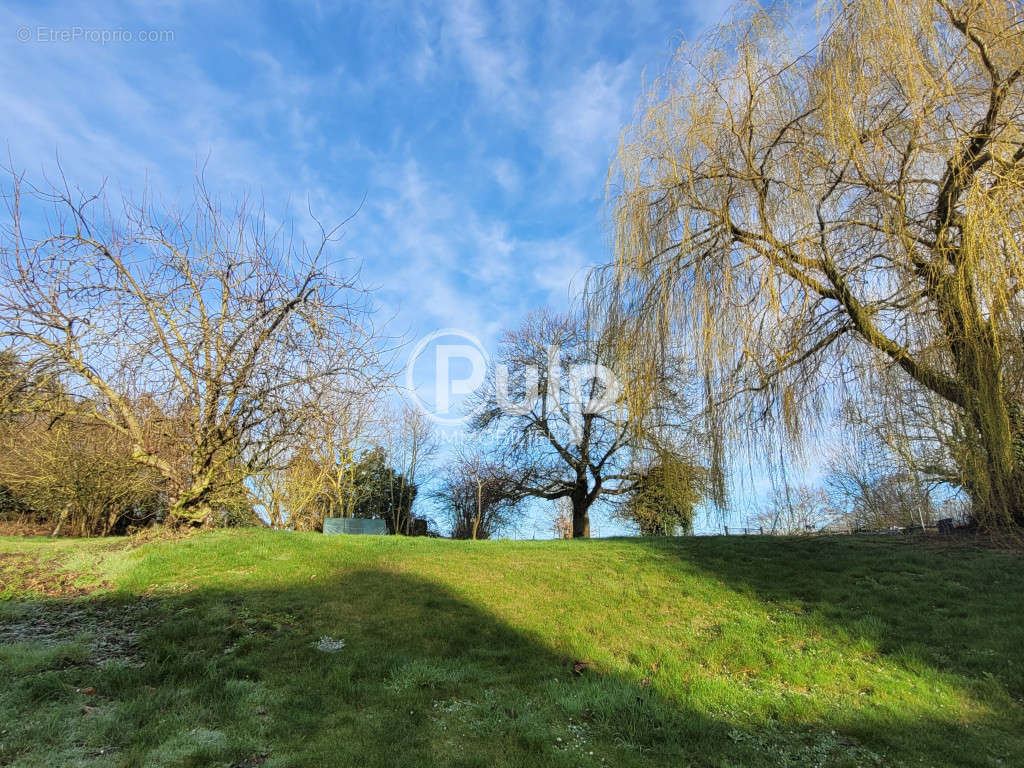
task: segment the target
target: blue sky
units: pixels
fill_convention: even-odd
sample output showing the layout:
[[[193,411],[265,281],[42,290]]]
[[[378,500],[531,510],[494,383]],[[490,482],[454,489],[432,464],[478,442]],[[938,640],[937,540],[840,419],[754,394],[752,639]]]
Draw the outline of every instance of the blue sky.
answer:
[[[87,188],[103,178],[130,191],[147,184],[166,196],[187,195],[196,162],[207,162],[207,178],[216,191],[259,190],[272,210],[304,211],[307,198],[318,218],[341,221],[367,199],[336,250],[361,260],[367,280],[381,288],[380,302],[416,331],[452,326],[468,329],[487,343],[534,305],[563,303],[586,266],[609,257],[603,212],[605,174],[620,131],[641,92],[644,71],[657,75],[675,43],[722,16],[724,2],[619,4],[497,3],[455,0],[438,4],[272,3],[7,3],[5,54],[0,60],[0,96],[6,112],[3,131],[15,164],[31,173],[53,168],[57,151],[71,180]],[[174,39],[157,42],[116,41],[52,40],[56,31],[81,30],[169,31]],[[27,42],[17,39],[22,28],[31,32]]]
[[[358,260],[393,328],[414,339],[440,328],[463,328],[491,347],[500,329],[517,323],[534,306],[565,306],[590,265],[609,259],[604,203],[604,180],[622,127],[629,119],[644,82],[659,74],[674,46],[719,20],[729,4],[720,0],[674,3],[449,2],[433,3],[114,3],[73,1],[6,3],[1,31],[0,96],[5,109],[3,135],[15,167],[34,175],[54,171],[57,154],[69,179],[87,189],[105,180],[114,188],[134,192],[146,186],[169,200],[189,196],[196,164],[206,163],[206,181],[217,194],[257,190],[272,212],[304,213],[307,204],[325,222],[340,222],[359,208],[336,248],[337,256]],[[161,41],[96,40],[103,29],[136,37],[153,31]]]

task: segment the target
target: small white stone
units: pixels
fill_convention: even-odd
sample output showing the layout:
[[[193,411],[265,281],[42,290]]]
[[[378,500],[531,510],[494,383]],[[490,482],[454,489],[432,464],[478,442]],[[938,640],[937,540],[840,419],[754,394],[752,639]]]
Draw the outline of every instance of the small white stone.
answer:
[[[334,652],[342,649],[345,645],[345,640],[334,640],[328,636],[322,636],[319,641],[315,645],[316,649],[325,652]]]

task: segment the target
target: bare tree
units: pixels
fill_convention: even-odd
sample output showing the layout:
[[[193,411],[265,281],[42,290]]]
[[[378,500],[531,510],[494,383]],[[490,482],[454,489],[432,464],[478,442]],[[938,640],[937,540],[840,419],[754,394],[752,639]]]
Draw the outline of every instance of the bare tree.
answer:
[[[785,485],[777,489],[764,511],[753,517],[749,522],[764,534],[775,535],[803,535],[819,531],[825,526],[842,518],[840,512],[833,507],[828,496],[823,489],[801,485],[796,487]]]
[[[131,449],[121,435],[93,419],[64,417],[56,420],[41,414],[22,416],[0,427],[0,485],[24,506],[25,511],[50,524],[53,535],[104,536],[115,532],[122,533],[130,526],[143,526],[154,523],[163,510],[164,483],[159,473],[132,460]]]
[[[1017,0],[859,0],[822,5],[824,32],[812,50],[784,29],[778,12],[751,12],[694,46],[681,48],[672,68],[656,82],[621,143],[615,188],[616,264],[607,279],[617,316],[633,320],[624,357],[653,370],[666,337],[690,345],[704,385],[709,432],[720,448],[782,428],[794,445],[824,410],[832,387],[897,371],[905,387],[925,389],[963,415],[972,448],[961,469],[979,516],[989,525],[1024,524],[1024,429],[1019,382],[1024,238],[1024,31]],[[640,408],[648,394],[639,386],[630,395]]]
[[[885,454],[878,458],[862,455],[855,460],[847,455],[837,456],[830,461],[824,480],[826,490],[833,506],[843,511],[851,529],[884,529],[919,525],[922,529],[934,523],[937,511],[932,495],[933,487],[911,471],[885,461]]]
[[[397,410],[386,413],[386,422],[382,425],[383,433],[382,444],[395,470],[394,485],[390,490],[397,501],[410,493],[410,489],[417,488],[421,471],[438,453],[438,441],[433,422],[417,410],[407,407],[403,407]],[[401,521],[396,518],[389,522],[392,529],[399,530]],[[403,509],[403,505],[395,503],[391,508],[396,511]],[[405,522],[407,526],[413,524],[410,516]],[[399,532],[409,534],[412,530],[402,530]]]
[[[848,398],[841,409],[841,419],[850,434],[843,439],[859,447],[860,465],[871,469],[875,474],[896,473],[915,477],[926,490],[948,485],[947,492],[957,492],[970,486],[970,478],[965,476],[975,455],[972,429],[963,412],[925,389],[908,387],[893,370],[881,374],[872,386],[861,387],[856,395]],[[842,457],[843,464],[849,463],[849,457]]]
[[[555,537],[559,539],[565,539],[572,538],[572,505],[566,497],[556,500],[554,507],[554,513],[552,517],[552,526],[551,530]]]
[[[627,412],[613,376],[600,376],[601,367],[612,361],[612,351],[598,333],[591,330],[580,315],[564,316],[541,310],[531,315],[518,329],[507,331],[502,338],[482,408],[472,422],[476,429],[494,432],[497,454],[522,495],[551,500],[568,499],[572,505],[572,537],[590,537],[590,508],[602,496],[628,493],[637,476],[631,465],[642,440]]]
[[[284,226],[275,227],[259,207],[244,199],[229,209],[212,198],[198,180],[194,202],[185,209],[155,207],[148,199],[114,201],[102,194],[82,194],[65,183],[41,189],[14,174],[4,196],[8,212],[0,246],[0,274],[6,287],[0,296],[0,334],[33,369],[52,372],[79,403],[88,405],[91,417],[125,438],[136,462],[154,469],[168,482],[171,521],[194,524],[209,520],[219,487],[278,464],[326,393],[357,391],[380,373],[376,335],[370,324],[367,296],[352,276],[341,276],[327,251],[336,230],[320,229],[319,242],[309,249]],[[171,455],[163,449],[171,435],[183,441]]]
[[[271,527],[301,530],[321,530],[324,518],[331,516],[351,517],[358,495],[355,491],[355,474],[360,452],[374,444],[375,414],[381,407],[379,392],[368,390],[361,392],[325,393],[316,409],[310,409],[301,431],[291,436],[287,448],[280,452],[281,458],[253,477],[251,482],[258,498],[261,510]]]
[[[450,515],[452,539],[490,539],[508,525],[517,505],[523,498],[517,484],[501,465],[489,459],[481,453],[463,453],[450,463],[435,496]]]
[[[157,472],[132,460],[132,451],[124,437],[90,416],[90,408],[68,397],[51,377],[33,376],[30,368],[9,351],[0,355],[0,506],[0,513],[48,524],[53,536],[64,534],[83,536],[126,532],[129,527],[155,524],[165,511],[166,484]],[[61,408],[53,409],[53,404],[60,402]]]

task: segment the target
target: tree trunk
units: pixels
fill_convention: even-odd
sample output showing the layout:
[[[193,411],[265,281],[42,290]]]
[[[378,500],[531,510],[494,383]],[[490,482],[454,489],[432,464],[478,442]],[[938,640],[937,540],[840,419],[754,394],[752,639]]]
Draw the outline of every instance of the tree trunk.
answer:
[[[70,504],[66,504],[62,509],[55,527],[49,536],[52,538],[56,538],[60,533],[62,527],[70,513]]]
[[[974,517],[983,527],[992,529],[1024,524],[1024,467],[1018,447],[1021,426],[1019,414],[1012,411],[1003,382],[1004,359],[997,337],[994,320],[983,315],[975,294],[973,274],[959,250],[939,249],[939,257],[959,263],[955,276],[942,279],[934,289],[940,310],[939,314],[954,363],[956,380],[960,386],[960,395],[955,398],[932,387],[934,391],[962,408],[974,429],[977,443],[973,450],[968,450],[961,472],[972,503]]]
[[[1020,434],[1019,424],[1015,424],[1004,386],[1002,372],[1003,360],[991,325],[978,319],[959,346],[957,360],[961,380],[971,383],[966,405],[968,415],[976,430],[980,449],[972,467],[965,468],[965,477],[973,479],[970,490],[976,519],[987,528],[1004,528],[1011,525],[1024,525],[1024,470],[1014,437]]]
[[[212,516],[213,510],[210,505],[209,499],[213,482],[213,473],[211,469],[195,474],[190,486],[171,498],[167,521],[172,527],[185,526],[201,527],[207,524]]]
[[[167,518],[167,524],[172,527],[182,527],[186,526],[201,527],[209,521],[212,515],[212,509],[203,496],[197,497],[191,494],[186,493],[171,502]]]
[[[995,393],[990,386],[982,385],[971,404],[971,416],[978,433],[980,448],[971,491],[976,516],[985,527],[996,528],[1011,525],[1024,525],[1024,471],[1016,448],[1011,418],[1002,392]]]
[[[472,540],[477,540],[482,513],[482,483],[477,480],[477,513],[473,521],[472,530]]]
[[[575,494],[571,497],[572,505],[572,538],[590,538],[589,506],[586,501],[585,497],[581,498]]]

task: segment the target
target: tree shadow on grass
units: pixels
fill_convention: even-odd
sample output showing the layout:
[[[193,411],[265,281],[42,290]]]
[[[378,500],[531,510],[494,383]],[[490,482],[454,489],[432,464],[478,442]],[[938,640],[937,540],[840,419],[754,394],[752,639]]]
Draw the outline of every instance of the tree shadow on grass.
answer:
[[[669,691],[599,668],[573,672],[574,659],[520,631],[431,580],[383,570],[365,570],[272,588],[202,588],[182,594],[152,595],[144,599],[110,596],[72,601],[46,600],[0,605],[0,620],[7,626],[48,626],[48,638],[0,640],[0,712],[7,725],[0,737],[0,765],[219,766],[620,766],[889,765],[922,757],[927,765],[988,765],[986,754],[960,756],[947,744],[924,745],[923,752],[884,757],[844,735],[859,728],[855,716],[833,733],[834,723],[791,725],[709,714],[688,691]],[[950,724],[910,716],[889,726],[904,733],[941,730]],[[692,552],[645,544],[687,559]],[[332,641],[336,651],[318,650],[320,638]],[[756,588],[737,574],[737,588]],[[82,605],[94,616],[83,620]]]
[[[705,755],[722,753],[732,745],[727,724],[678,709],[652,689],[591,669],[573,672],[573,662],[430,581],[378,570],[368,570],[272,589],[200,589],[184,594],[131,599],[45,600],[0,605],[0,715],[11,725],[0,738],[0,765],[95,765],[196,766],[590,765],[705,764]]]

